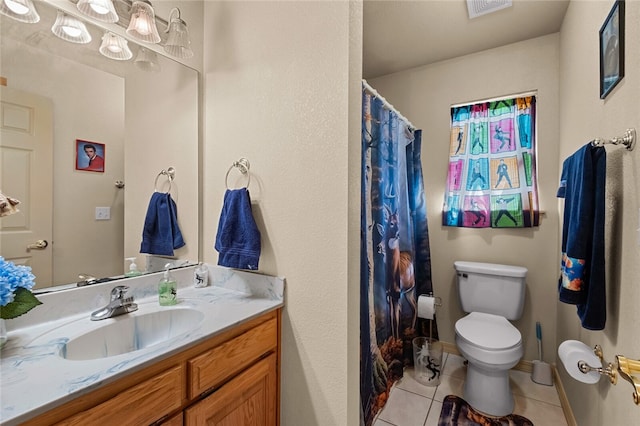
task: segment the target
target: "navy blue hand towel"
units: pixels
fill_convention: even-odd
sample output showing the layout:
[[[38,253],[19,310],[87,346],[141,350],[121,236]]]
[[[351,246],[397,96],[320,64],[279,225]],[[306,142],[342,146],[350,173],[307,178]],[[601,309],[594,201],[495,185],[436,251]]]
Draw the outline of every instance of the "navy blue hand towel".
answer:
[[[590,142],[564,161],[560,185],[557,196],[565,199],[564,208],[562,243],[561,276],[559,282],[559,300],[565,303],[577,305],[577,312],[583,327],[590,330],[601,330],[605,327],[606,317],[605,268],[604,249],[605,199],[606,171],[606,153],[603,147],[595,147]]]
[[[154,192],[150,200],[143,229],[142,240],[140,252],[155,255],[174,256],[174,250],[184,246],[185,244],[178,224],[177,215],[177,207],[169,193]]]
[[[219,252],[218,265],[239,269],[257,270],[261,248],[261,237],[252,213],[250,197],[246,188],[227,190],[224,196],[224,202],[219,222],[215,245],[215,249]]]

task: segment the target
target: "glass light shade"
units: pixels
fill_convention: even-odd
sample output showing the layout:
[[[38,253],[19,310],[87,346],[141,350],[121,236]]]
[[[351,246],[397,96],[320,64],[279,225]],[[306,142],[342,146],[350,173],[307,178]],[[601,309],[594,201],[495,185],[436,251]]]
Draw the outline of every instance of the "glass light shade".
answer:
[[[155,15],[154,10],[148,2],[138,0],[134,2],[131,9],[131,16],[129,25],[126,31],[129,35],[143,41],[150,43],[158,43],[161,39],[156,26]]]
[[[190,39],[186,23],[180,18],[171,19],[168,29],[169,35],[166,43],[164,47],[164,50],[171,55],[181,58],[191,58],[194,54],[190,46]]]
[[[141,46],[134,62],[136,66],[140,69],[144,71],[155,72],[159,72],[161,68],[159,63],[158,58],[156,53],[147,49]]]
[[[79,0],[76,7],[84,14],[98,20],[103,22],[114,23],[118,21],[119,19],[114,6],[111,0]]]
[[[102,55],[111,59],[118,60],[130,60],[133,56],[133,52],[129,49],[127,40],[111,32],[105,32],[102,38],[102,43],[99,50]]]
[[[40,17],[37,12],[34,5],[31,0],[0,0],[0,13],[20,22],[27,23],[36,23],[40,21]]]
[[[51,29],[54,34],[63,40],[75,43],[84,44],[91,42],[91,37],[84,23],[75,18],[58,11],[57,17],[55,22]]]

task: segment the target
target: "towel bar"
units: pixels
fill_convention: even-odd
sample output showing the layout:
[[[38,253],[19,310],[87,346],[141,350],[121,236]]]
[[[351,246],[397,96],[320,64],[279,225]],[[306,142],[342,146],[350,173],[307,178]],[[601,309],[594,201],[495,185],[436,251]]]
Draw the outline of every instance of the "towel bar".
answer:
[[[590,143],[594,146],[603,146],[606,144],[612,144],[617,145],[622,144],[630,151],[634,149],[636,138],[636,130],[633,128],[628,128],[623,136],[615,137],[611,139],[606,139],[596,138]]]
[[[238,168],[241,173],[247,177],[247,183],[245,187],[248,188],[250,181],[250,175],[249,171],[250,169],[250,165],[249,160],[243,157],[238,160],[233,162],[232,166],[227,170],[225,177],[225,185],[227,189],[230,189],[228,183],[228,179],[230,171],[234,168]]]
[[[156,177],[154,184],[154,192],[162,192],[157,189],[158,182],[158,178],[163,175],[167,176],[168,184],[168,190],[164,193],[169,193],[171,190],[171,186],[172,182],[175,177],[175,168],[173,167],[169,167],[168,169],[164,170],[164,169],[160,171]]]

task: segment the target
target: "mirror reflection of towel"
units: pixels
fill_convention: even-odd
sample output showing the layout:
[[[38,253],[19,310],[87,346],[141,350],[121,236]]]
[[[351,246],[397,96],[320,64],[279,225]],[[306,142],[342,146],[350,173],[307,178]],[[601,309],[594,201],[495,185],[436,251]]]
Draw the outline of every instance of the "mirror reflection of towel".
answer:
[[[156,255],[174,256],[174,250],[184,246],[185,244],[177,220],[177,207],[169,193],[154,192],[149,203],[144,225],[140,253],[144,253]]]
[[[246,188],[227,190],[224,196],[224,202],[220,218],[215,244],[215,249],[219,252],[218,265],[239,269],[257,270],[261,248],[261,237],[252,213],[249,193]]]

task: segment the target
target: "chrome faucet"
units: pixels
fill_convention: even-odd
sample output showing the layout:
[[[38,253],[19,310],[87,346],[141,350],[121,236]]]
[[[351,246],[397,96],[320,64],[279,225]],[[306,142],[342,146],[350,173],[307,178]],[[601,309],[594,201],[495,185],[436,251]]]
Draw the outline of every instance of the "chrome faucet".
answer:
[[[76,283],[78,287],[82,286],[91,285],[96,283],[98,279],[91,275],[82,273],[77,276],[81,280]]]
[[[130,287],[124,286],[115,286],[111,292],[111,300],[108,305],[96,311],[91,314],[91,320],[95,321],[113,317],[136,311],[138,309],[138,305],[133,302],[133,297],[124,298],[124,295]]]

